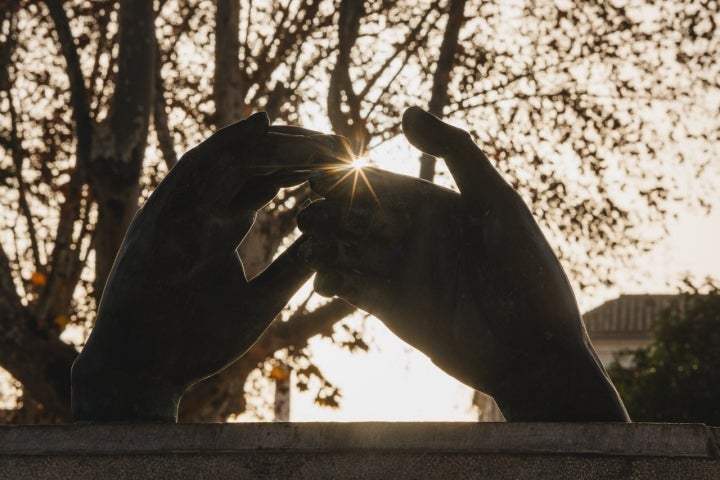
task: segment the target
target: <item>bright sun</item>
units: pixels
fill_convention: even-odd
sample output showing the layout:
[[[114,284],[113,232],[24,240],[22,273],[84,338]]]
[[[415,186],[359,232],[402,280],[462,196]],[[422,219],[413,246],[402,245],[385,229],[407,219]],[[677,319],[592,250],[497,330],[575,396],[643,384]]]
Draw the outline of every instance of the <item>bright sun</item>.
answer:
[[[364,169],[370,165],[368,158],[362,155],[357,156],[350,155],[351,160],[343,160],[344,163],[330,170],[342,172],[345,171],[335,183],[330,188],[330,191],[345,181],[351,181],[350,202],[351,206],[355,197],[359,180],[363,183],[377,203],[380,204],[380,200],[372,186]]]
[[[365,167],[369,166],[369,162],[367,158],[368,157],[356,157],[352,160],[351,165],[355,170],[359,170]]]

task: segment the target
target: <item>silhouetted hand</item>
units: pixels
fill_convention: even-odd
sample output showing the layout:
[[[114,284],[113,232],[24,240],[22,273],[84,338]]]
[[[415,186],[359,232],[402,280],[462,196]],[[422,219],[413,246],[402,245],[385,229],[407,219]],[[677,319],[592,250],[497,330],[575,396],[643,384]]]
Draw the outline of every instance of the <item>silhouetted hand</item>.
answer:
[[[270,127],[266,114],[257,114],[244,121],[226,127],[184,155],[148,199],[131,224],[111,271],[91,336],[73,367],[73,414],[76,421],[175,421],[180,397],[191,384],[218,371],[234,361],[254,343],[294,293],[313,272],[297,262],[295,244],[252,281],[247,281],[235,249],[254,222],[256,211],[272,199],[281,187],[302,183],[314,168],[337,161],[331,147],[337,143],[329,136],[308,136],[315,133],[293,127]]]
[[[299,252],[301,258],[317,271],[315,290],[327,296],[337,295],[380,318],[398,336],[429,356],[440,368],[470,386],[493,395],[508,420],[541,421],[627,421],[626,412],[588,340],[571,288],[558,260],[520,197],[501,177],[466,132],[446,124],[417,108],[408,109],[403,118],[403,129],[410,142],[422,151],[445,159],[461,193],[438,187],[428,182],[375,169],[312,175],[311,187],[326,199],[314,203],[298,215],[298,224],[307,237]]]

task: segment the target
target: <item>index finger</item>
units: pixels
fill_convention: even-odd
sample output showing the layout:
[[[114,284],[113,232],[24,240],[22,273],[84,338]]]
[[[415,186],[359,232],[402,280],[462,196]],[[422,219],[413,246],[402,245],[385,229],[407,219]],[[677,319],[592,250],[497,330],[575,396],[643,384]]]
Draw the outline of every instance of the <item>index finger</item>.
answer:
[[[309,173],[318,169],[350,161],[350,157],[339,136],[319,134],[306,136],[273,132],[272,130],[263,136],[259,143],[257,150],[248,155],[237,155],[242,159],[236,162],[236,167],[245,170],[253,170],[247,173],[257,175],[271,174],[281,170],[296,173]]]

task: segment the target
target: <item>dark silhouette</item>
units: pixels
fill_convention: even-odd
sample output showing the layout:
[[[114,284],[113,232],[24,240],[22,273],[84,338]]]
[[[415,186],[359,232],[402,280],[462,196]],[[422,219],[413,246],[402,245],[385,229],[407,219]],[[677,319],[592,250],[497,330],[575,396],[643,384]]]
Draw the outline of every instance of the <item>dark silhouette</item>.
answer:
[[[311,175],[311,187],[326,199],[314,203],[298,215],[298,224],[307,237],[299,251],[301,258],[317,271],[315,290],[326,296],[337,295],[380,318],[397,335],[429,356],[439,367],[470,386],[493,396],[508,421],[629,421],[625,408],[589,342],[571,287],[560,264],[522,199],[501,177],[466,132],[446,124],[418,108],[410,108],[403,117],[403,129],[410,142],[425,153],[445,158],[461,194],[412,178],[370,168],[351,176],[342,171]]]
[[[315,132],[292,127],[270,127],[266,114],[259,114],[221,130],[184,156],[164,179],[132,221],[112,269],[98,311],[96,324],[72,371],[72,408],[75,421],[175,421],[180,397],[191,384],[222,369],[243,354],[254,343],[295,292],[313,272],[296,261],[296,243],[252,281],[248,281],[234,251],[251,226],[257,210],[273,198],[280,187],[303,183],[309,172],[324,163],[337,163],[338,154],[331,149],[339,143],[326,136],[308,136]]]
[[[224,368],[253,344],[299,286],[316,270],[315,290],[326,296],[337,295],[379,317],[398,335],[431,357],[439,367],[469,385],[494,396],[507,420],[530,421],[628,421],[625,409],[589,343],[571,288],[558,261],[519,195],[503,180],[466,132],[453,127],[414,107],[403,118],[404,133],[412,143],[426,153],[445,158],[462,194],[416,179],[374,169],[357,171],[342,167],[350,145],[295,127],[270,127],[263,113],[222,130],[187,154],[167,176],[133,220],[111,272],[91,336],[73,368],[73,414],[76,421],[175,421],[180,397],[191,384]],[[248,282],[234,251],[252,224],[256,212],[284,186],[300,183],[309,178],[312,190],[324,197],[301,212],[297,221],[305,234],[258,277]]]

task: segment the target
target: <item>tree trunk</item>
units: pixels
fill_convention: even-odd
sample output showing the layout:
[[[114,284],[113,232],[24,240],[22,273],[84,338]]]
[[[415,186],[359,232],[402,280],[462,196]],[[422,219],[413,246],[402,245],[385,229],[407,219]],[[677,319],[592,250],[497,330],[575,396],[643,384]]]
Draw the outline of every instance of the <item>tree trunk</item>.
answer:
[[[118,73],[108,121],[101,125],[96,125],[88,180],[98,205],[98,220],[95,230],[96,276],[93,295],[99,300],[114,259],[126,231],[138,207],[139,182],[147,141],[149,118],[152,108],[155,77],[155,37],[154,24],[155,14],[152,0],[135,1],[125,0],[120,4],[119,25],[120,36],[119,42]]]
[[[70,366],[77,355],[74,348],[62,342],[54,335],[43,335],[35,328],[37,324],[27,307],[22,304],[17,294],[11,274],[9,262],[4,250],[0,247],[0,364],[18,380],[22,383],[26,398],[31,399],[41,404],[50,421],[66,421],[70,419]]]
[[[239,0],[217,0],[216,4],[215,27],[215,66],[213,92],[213,97],[216,106],[214,119],[216,127],[220,128],[240,120],[243,113],[244,86],[242,85],[239,58],[240,47],[239,40],[239,27],[240,5]]]
[[[365,1],[357,0],[342,0],[339,7],[338,24],[338,51],[335,64],[331,73],[328,95],[328,114],[335,133],[345,136],[350,140],[352,149],[355,154],[361,154],[370,140],[370,136],[361,113],[361,99],[354,90],[350,76],[351,51],[357,39],[361,20],[365,14]]]

